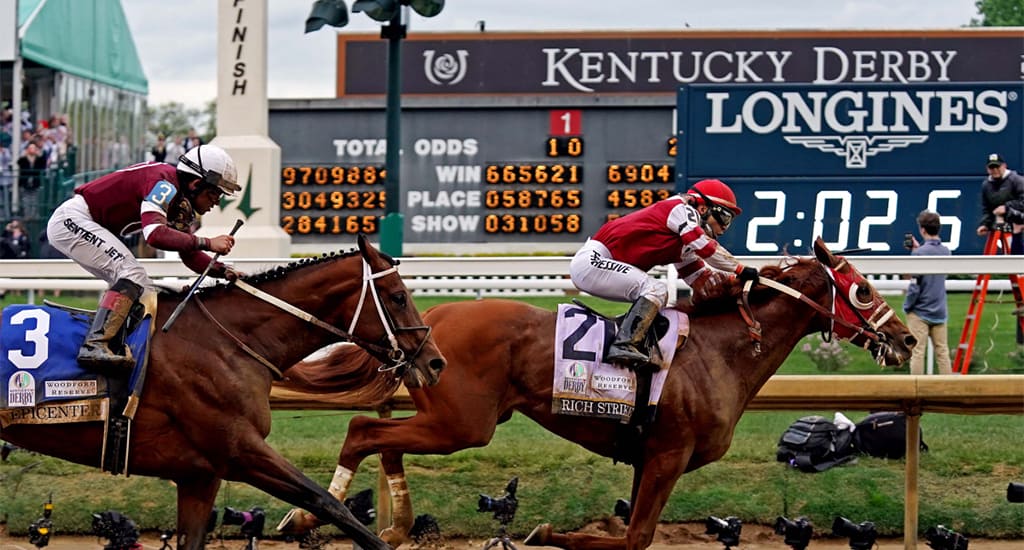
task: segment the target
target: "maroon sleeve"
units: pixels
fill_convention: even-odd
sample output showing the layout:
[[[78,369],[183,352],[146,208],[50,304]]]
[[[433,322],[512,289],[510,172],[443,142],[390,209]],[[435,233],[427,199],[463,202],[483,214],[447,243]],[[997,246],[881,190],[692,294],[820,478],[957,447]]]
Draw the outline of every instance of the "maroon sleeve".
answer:
[[[213,260],[211,256],[199,250],[193,250],[179,252],[179,255],[184,264],[195,272],[201,274]],[[224,265],[220,262],[215,262],[210,268],[208,275],[219,278],[223,278],[224,274]]]
[[[180,252],[197,251],[203,248],[204,240],[191,234],[176,230],[168,225],[165,216],[155,212],[142,212],[141,217],[142,227],[155,226],[153,230],[146,236],[146,243],[157,249]]]

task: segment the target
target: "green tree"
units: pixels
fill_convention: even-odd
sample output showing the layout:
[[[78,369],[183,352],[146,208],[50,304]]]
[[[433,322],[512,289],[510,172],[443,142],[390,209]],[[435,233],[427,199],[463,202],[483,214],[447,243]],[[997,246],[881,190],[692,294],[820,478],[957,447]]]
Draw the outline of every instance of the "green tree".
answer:
[[[1024,0],[977,0],[975,4],[981,19],[972,19],[969,26],[995,27],[1016,26],[1024,26]]]
[[[201,114],[204,120],[206,131],[201,133],[204,143],[209,143],[217,134],[216,121],[217,105],[216,98],[207,102]]]
[[[203,126],[204,113],[197,108],[190,108],[179,102],[169,102],[154,106],[147,106],[146,115],[146,131],[153,135],[162,134],[169,137],[173,135],[186,135],[189,129],[193,127],[200,131]]]

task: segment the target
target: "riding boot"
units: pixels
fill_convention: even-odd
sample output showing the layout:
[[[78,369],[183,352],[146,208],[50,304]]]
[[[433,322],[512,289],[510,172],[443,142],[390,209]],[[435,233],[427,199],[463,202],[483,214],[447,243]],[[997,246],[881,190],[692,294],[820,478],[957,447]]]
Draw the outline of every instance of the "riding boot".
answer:
[[[102,296],[91,327],[77,355],[78,363],[84,368],[95,371],[108,369],[119,370],[132,370],[134,362],[129,348],[125,347],[123,355],[115,353],[110,346],[111,341],[115,338],[123,326],[133,306],[141,295],[142,287],[126,279],[120,279]]]
[[[633,304],[623,320],[616,336],[616,340],[609,350],[608,360],[613,363],[632,368],[650,362],[650,357],[638,348],[646,336],[647,331],[656,317],[659,309],[656,303],[645,298],[641,297]]]

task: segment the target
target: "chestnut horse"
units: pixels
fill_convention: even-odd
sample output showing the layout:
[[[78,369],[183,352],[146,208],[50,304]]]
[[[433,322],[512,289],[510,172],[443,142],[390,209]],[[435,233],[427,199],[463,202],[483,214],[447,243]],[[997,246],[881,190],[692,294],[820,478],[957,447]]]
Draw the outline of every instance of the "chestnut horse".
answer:
[[[348,389],[380,383],[377,379],[401,375],[405,384],[413,388],[436,383],[445,363],[395,267],[398,263],[374,248],[360,235],[358,250],[301,261],[231,283],[197,291],[169,333],[157,332],[152,339],[146,384],[133,422],[131,448],[127,465],[129,473],[170,479],[177,483],[177,548],[192,550],[204,547],[207,522],[222,479],[245,482],[277,498],[312,511],[319,518],[340,528],[364,549],[387,550],[388,546],[355,519],[348,509],[269,446],[265,439],[271,428],[269,397],[274,368],[286,369],[319,348],[346,338],[361,345],[373,357],[353,366],[337,365]],[[2,431],[2,438],[21,447],[85,465],[99,466],[103,436],[102,422],[56,425],[10,425]],[[159,296],[156,326],[161,326],[184,296],[179,293]],[[392,371],[383,376],[377,368],[383,363]]]
[[[643,549],[650,545],[660,514],[680,475],[720,459],[729,448],[735,426],[751,400],[804,336],[819,330],[867,347],[881,364],[898,365],[908,358],[915,341],[906,327],[860,273],[841,257],[833,256],[819,239],[815,244],[816,259],[787,258],[787,265],[762,269],[762,282],[749,296],[750,310],[763,329],[761,353],[755,354],[746,323],[734,304],[741,290],[735,282],[728,288],[729,300],[709,302],[692,312],[689,342],[675,355],[658,407],[658,413],[633,463],[632,510],[625,537],[605,537],[581,533],[555,534],[547,523],[536,528],[526,543],[574,549]],[[413,518],[402,462],[402,454],[447,454],[489,443],[497,425],[518,410],[552,432],[601,455],[612,458],[616,452],[615,421],[558,415],[552,412],[555,313],[514,301],[485,300],[438,305],[423,314],[449,364],[438,385],[408,391],[418,412],[410,418],[396,420],[357,416],[351,421],[330,490],[335,497],[343,499],[351,477],[365,457],[379,452],[394,502],[393,524],[381,533],[393,546],[406,540]],[[323,392],[330,387],[332,364],[368,359],[353,346],[341,346],[326,357],[299,364],[280,385],[287,389]],[[278,529],[298,531],[315,527],[316,520],[300,510],[291,510]]]

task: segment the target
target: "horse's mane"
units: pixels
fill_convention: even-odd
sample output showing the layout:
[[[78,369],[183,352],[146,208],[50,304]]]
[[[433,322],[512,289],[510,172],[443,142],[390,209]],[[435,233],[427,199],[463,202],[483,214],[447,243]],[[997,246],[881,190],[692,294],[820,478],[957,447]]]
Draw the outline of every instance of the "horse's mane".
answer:
[[[770,265],[762,267],[759,273],[760,277],[770,279],[798,290],[817,280],[817,276],[824,276],[824,272],[813,268],[818,261],[813,258],[805,258],[793,256],[786,256],[779,265]],[[733,278],[712,298],[694,305],[684,304],[676,307],[686,312],[692,317],[698,317],[715,315],[736,310],[736,300],[742,292],[743,283]],[[748,302],[752,305],[759,304],[779,296],[779,292],[763,286],[754,286],[748,297]]]
[[[266,270],[244,276],[241,280],[247,283],[254,284],[277,280],[281,279],[298,270],[354,256],[360,253],[358,247],[347,251],[334,251],[325,253],[319,256],[298,259],[282,266],[272,267]],[[230,283],[218,282],[217,284],[200,288],[196,293],[204,297],[212,296],[230,287]],[[186,290],[177,292],[169,291],[166,296],[178,299],[184,298]],[[385,258],[393,265],[397,265],[397,261],[384,253],[379,253]]]
[[[276,386],[284,389],[313,394],[340,394],[331,398],[332,404],[373,407],[380,404],[392,396],[399,386],[400,378],[382,373],[368,363],[380,363],[356,345],[345,343],[332,346],[325,354],[320,354],[302,361],[286,371],[284,379],[275,383]]]

